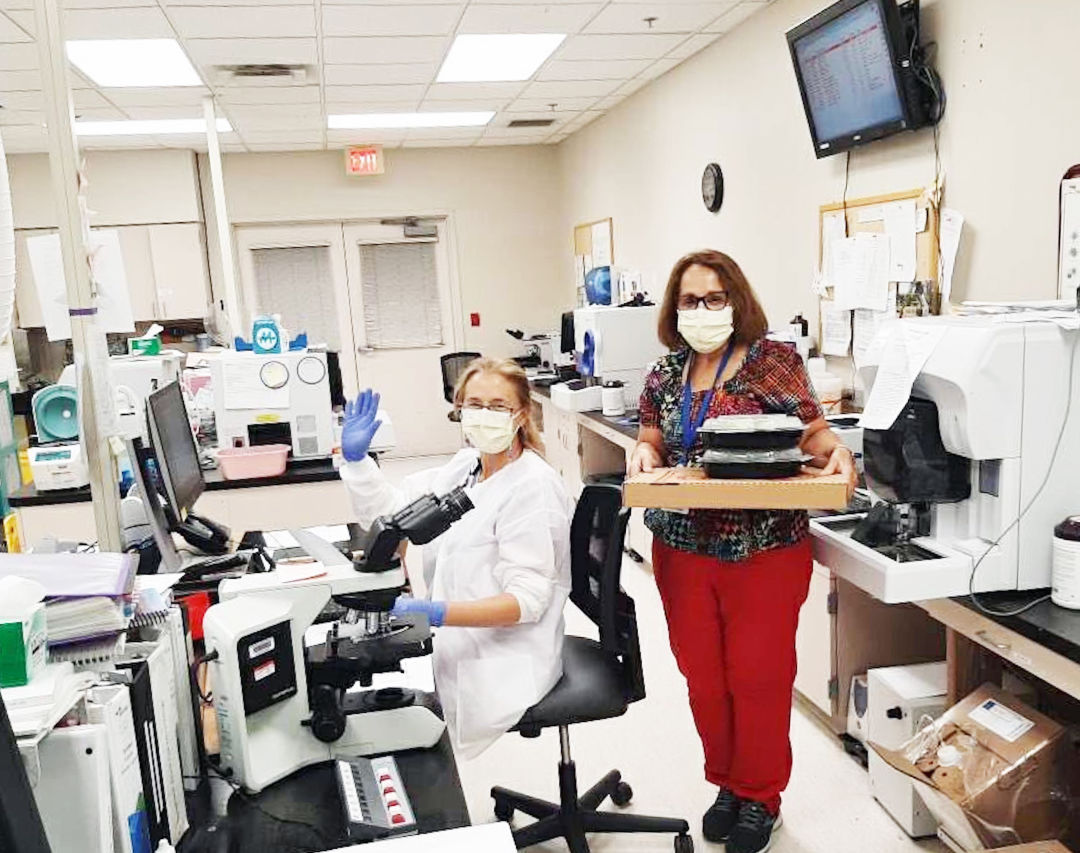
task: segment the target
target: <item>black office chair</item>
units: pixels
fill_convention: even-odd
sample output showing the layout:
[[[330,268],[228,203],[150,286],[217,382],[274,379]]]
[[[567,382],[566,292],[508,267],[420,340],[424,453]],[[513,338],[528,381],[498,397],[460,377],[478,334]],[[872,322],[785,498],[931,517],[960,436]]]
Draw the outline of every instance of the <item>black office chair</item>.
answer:
[[[520,849],[559,837],[565,838],[571,853],[588,853],[587,833],[675,833],[675,853],[692,853],[694,847],[686,820],[597,811],[608,796],[618,807],[627,805],[633,792],[615,769],[582,795],[578,795],[575,765],[570,754],[569,725],[624,715],[629,704],[645,697],[645,690],[634,602],[620,587],[622,544],[630,511],[622,508],[621,489],[611,484],[586,485],[578,502],[571,529],[572,602],[599,627],[599,641],[566,635],[563,652],[563,677],[545,697],[526,712],[514,729],[525,737],[538,737],[543,728],[559,727],[561,758],[558,768],[561,803],[552,803],[497,786],[492,789],[497,820],[510,821],[517,809],[539,820],[514,832],[515,846]]]
[[[440,357],[444,397],[447,403],[453,403],[453,395],[460,375],[471,362],[481,357],[481,353],[475,352],[456,352],[446,354]]]

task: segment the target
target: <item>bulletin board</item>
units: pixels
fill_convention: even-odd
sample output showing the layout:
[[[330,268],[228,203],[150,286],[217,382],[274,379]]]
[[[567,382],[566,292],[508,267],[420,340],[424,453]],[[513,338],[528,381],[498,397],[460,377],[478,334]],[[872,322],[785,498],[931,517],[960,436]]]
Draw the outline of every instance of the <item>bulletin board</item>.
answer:
[[[940,225],[938,208],[929,190],[919,188],[910,190],[826,204],[819,207],[819,269],[826,270],[826,246],[832,236],[845,236],[840,225],[846,221],[846,236],[853,237],[859,234],[886,235],[886,208],[895,209],[899,203],[914,202],[916,216],[914,272],[911,282],[889,278],[889,294],[885,311],[851,310],[848,314],[848,352],[858,360],[860,349],[865,347],[882,321],[896,317],[940,313],[942,303],[939,280]],[[833,287],[823,287],[818,290],[820,296],[819,317],[823,350],[830,355],[843,355],[835,347],[842,340],[844,312],[832,309]],[[831,340],[834,346],[831,352],[824,349],[826,340]],[[829,285],[827,274],[823,285]]]
[[[573,230],[573,242],[575,273],[575,283],[578,289],[579,304],[584,304],[584,275],[595,267],[614,265],[613,235],[612,219],[610,217],[576,225]]]

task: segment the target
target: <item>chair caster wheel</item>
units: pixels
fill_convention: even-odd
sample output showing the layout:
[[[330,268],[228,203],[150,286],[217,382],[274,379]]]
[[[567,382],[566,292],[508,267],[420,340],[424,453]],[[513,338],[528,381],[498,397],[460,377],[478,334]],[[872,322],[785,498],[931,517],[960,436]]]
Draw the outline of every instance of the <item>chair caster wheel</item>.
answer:
[[[675,838],[674,843],[674,849],[675,853],[693,853],[694,849],[694,842],[692,837],[688,835],[680,835]]]
[[[620,781],[611,795],[612,802],[617,806],[622,807],[629,804],[633,796],[633,791],[630,785],[624,781]]]
[[[512,821],[515,813],[515,809],[507,803],[500,802],[496,802],[494,808],[494,814],[497,821],[508,823]]]

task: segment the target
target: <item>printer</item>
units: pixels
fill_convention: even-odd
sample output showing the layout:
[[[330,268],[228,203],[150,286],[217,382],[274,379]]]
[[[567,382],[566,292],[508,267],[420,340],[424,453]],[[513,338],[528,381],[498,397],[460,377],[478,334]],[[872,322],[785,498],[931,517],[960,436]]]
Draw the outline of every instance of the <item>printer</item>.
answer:
[[[332,410],[326,352],[303,350],[266,354],[228,350],[210,360],[216,426],[219,447],[226,448],[273,444],[284,444],[291,447],[293,459],[315,459],[331,457],[334,443],[334,414]]]
[[[878,503],[869,512],[811,520],[815,559],[884,602],[891,603],[965,595],[969,593],[1050,587],[1053,528],[1063,517],[1080,511],[1080,495],[1075,488],[1080,474],[1080,405],[1067,405],[1080,396],[1080,371],[1072,368],[1080,354],[1077,333],[1048,322],[948,316],[909,319],[902,322],[946,327],[946,332],[921,368],[900,414],[888,429],[862,431],[866,485]],[[871,388],[885,353],[871,353],[859,371],[864,387]]]

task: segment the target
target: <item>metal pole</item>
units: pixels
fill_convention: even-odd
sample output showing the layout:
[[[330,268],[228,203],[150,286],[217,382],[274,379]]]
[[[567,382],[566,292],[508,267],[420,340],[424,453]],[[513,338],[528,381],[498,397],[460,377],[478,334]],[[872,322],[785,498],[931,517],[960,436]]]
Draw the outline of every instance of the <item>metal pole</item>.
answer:
[[[35,0],[36,27],[48,132],[50,171],[58,218],[59,234],[81,406],[81,442],[88,466],[93,506],[99,546],[104,551],[122,550],[117,475],[107,414],[113,409],[112,391],[107,377],[107,345],[104,332],[96,321],[95,288],[92,282],[89,255],[89,226],[84,201],[81,196],[82,179],[70,91],[67,82],[67,67],[61,23],[61,11],[56,0]]]
[[[222,282],[226,323],[223,331],[227,340],[231,344],[232,336],[239,333],[243,328],[238,299],[231,230],[228,218],[220,146],[216,123],[216,111],[212,96],[207,96],[203,101],[214,209],[222,274]]]

